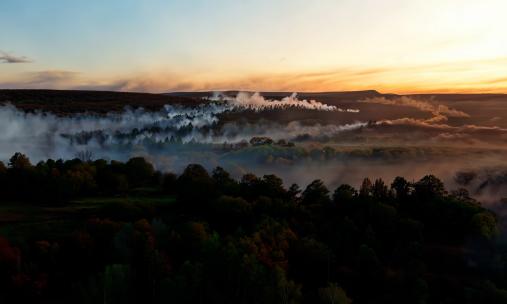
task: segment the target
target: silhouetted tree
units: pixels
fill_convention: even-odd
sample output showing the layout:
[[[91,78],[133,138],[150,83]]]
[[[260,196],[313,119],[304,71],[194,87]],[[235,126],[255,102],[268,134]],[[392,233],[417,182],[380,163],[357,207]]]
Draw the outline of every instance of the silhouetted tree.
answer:
[[[261,191],[262,195],[272,198],[285,198],[286,194],[286,191],[283,185],[283,181],[278,176],[274,175],[264,175],[261,182]]]
[[[93,159],[93,152],[89,150],[85,150],[77,152],[75,157],[83,161],[84,162],[91,162]]]
[[[129,159],[125,165],[125,169],[129,184],[133,187],[138,187],[147,185],[152,177],[155,171],[153,165],[149,163],[142,157],[137,157]]]
[[[323,206],[325,205],[329,205],[330,201],[329,195],[329,191],[321,180],[315,180],[310,183],[302,193],[302,204],[307,206],[312,205],[319,205]]]
[[[258,196],[259,196],[259,192],[261,185],[261,180],[255,175],[251,173],[248,173],[244,175],[243,176],[240,183],[240,190],[242,194],[245,198],[250,199],[250,200]]]
[[[333,201],[337,204],[349,202],[357,196],[357,191],[352,186],[345,184],[344,184],[337,187],[333,194]]]
[[[177,175],[173,173],[164,173],[162,177],[162,191],[167,194],[175,194],[177,190]]]
[[[463,202],[472,203],[477,203],[476,200],[471,197],[469,192],[468,190],[463,188],[459,188],[459,189],[452,191],[450,196],[454,198]]]
[[[425,175],[422,179],[415,183],[414,187],[416,195],[421,198],[429,198],[442,197],[446,194],[444,186],[441,180],[433,175]]]
[[[471,221],[473,232],[478,234],[488,239],[492,239],[493,237],[497,236],[499,232],[496,220],[494,215],[490,212],[485,211],[478,213],[473,216]]]
[[[397,176],[393,181],[391,185],[391,189],[394,190],[397,199],[402,200],[406,198],[407,198],[410,193],[411,189],[411,185],[410,184],[405,178]]]
[[[31,167],[32,166],[28,157],[21,153],[17,152],[10,158],[9,163],[9,167],[15,169],[27,169]]]
[[[221,167],[216,167],[212,173],[212,179],[213,179],[217,189],[220,193],[228,195],[237,195],[239,191],[239,185],[230,175],[230,174]]]
[[[359,192],[359,195],[363,197],[368,197],[372,195],[372,193],[373,187],[370,179],[368,178],[364,178],[366,179],[363,179]]]
[[[215,200],[212,204],[211,208],[213,213],[216,220],[216,225],[228,231],[232,231],[242,225],[242,224],[247,225],[249,224],[249,216],[251,213],[251,205],[244,199],[239,197],[221,196]]]
[[[202,165],[194,164],[190,164],[185,169],[183,173],[178,177],[177,184],[177,193],[181,200],[194,203],[196,206],[201,205],[205,202],[209,201],[215,197],[214,182]]]
[[[295,203],[299,203],[300,201],[302,191],[299,186],[300,185],[294,184],[292,184],[289,188],[287,192],[287,195],[290,200]]]
[[[327,287],[319,289],[319,295],[321,303],[326,304],[352,304],[352,299],[348,298],[344,290],[335,283],[329,283]]]
[[[389,194],[388,189],[383,180],[381,179],[376,179],[372,187],[372,196],[378,200],[384,200],[388,198]]]

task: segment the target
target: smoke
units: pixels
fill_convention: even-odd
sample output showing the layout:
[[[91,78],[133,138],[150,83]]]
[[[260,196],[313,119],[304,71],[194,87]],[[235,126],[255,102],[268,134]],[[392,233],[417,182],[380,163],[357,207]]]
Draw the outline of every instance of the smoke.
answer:
[[[432,117],[425,119],[405,117],[394,119],[384,119],[376,122],[376,126],[407,126],[426,130],[430,132],[441,132],[435,137],[437,138],[451,141],[454,139],[469,139],[468,135],[479,136],[475,139],[484,139],[489,136],[503,136],[507,135],[507,129],[496,126],[482,126],[473,124],[469,124],[454,126],[446,123],[450,117],[457,118],[472,118],[469,114],[459,110],[451,108],[445,105],[432,103],[428,101],[417,100],[413,98],[404,96],[390,99],[384,97],[376,98],[371,98],[359,101],[361,103],[389,105],[415,108],[423,112],[431,113]]]
[[[406,125],[419,127],[446,132],[466,133],[479,134],[481,133],[485,135],[489,134],[498,135],[507,134],[507,128],[503,128],[496,126],[480,126],[472,124],[468,124],[460,126],[452,126],[448,124],[441,124],[437,123],[445,120],[440,120],[438,116],[433,118],[424,120],[404,117],[406,118],[395,119],[393,120],[384,120],[376,122],[377,125]]]
[[[437,105],[431,103],[427,101],[418,100],[405,96],[401,96],[401,97],[390,99],[383,97],[368,98],[368,99],[358,101],[358,102],[365,103],[377,104],[392,105],[402,106],[415,108],[421,111],[431,113],[435,117],[439,117],[440,120],[443,117],[454,117],[469,118],[470,115],[462,111],[450,108],[447,106],[439,104]]]
[[[342,108],[312,101],[298,100],[294,94],[281,100],[266,100],[258,94],[240,93],[235,98],[219,94],[197,106],[167,105],[157,112],[151,112],[140,109],[126,109],[122,112],[103,115],[84,113],[63,117],[41,112],[26,113],[10,105],[0,106],[0,160],[5,161],[16,152],[26,153],[33,162],[48,159],[72,159],[81,154],[93,158],[125,160],[135,156],[142,156],[154,163],[157,169],[179,172],[189,163],[201,163],[209,169],[219,165],[230,171],[235,177],[251,172],[261,175],[271,173],[281,176],[288,183],[294,182],[304,185],[316,178],[324,179],[331,188],[345,182],[357,186],[364,177],[380,177],[389,182],[397,175],[416,180],[427,174],[434,174],[442,178],[451,187],[462,187],[454,178],[455,173],[470,168],[476,171],[485,166],[493,167],[506,162],[507,128],[474,124],[458,125],[449,117],[468,118],[467,113],[445,106],[408,99],[404,101],[387,101],[383,99],[373,99],[360,102],[361,114],[348,115],[356,109]],[[384,104],[421,109],[433,117],[423,119],[410,117],[406,112],[397,114],[392,111],[368,111],[366,104]],[[486,177],[481,177],[468,185],[472,194],[481,197],[490,197],[492,201],[499,201],[505,191],[474,191]],[[265,145],[248,144],[253,137],[268,137],[275,142]],[[494,180],[487,189],[503,189],[504,185]]]
[[[35,161],[51,158],[71,159],[83,151],[91,151],[94,156],[109,159],[125,159],[140,151],[146,151],[157,147],[157,153],[170,149],[171,144],[179,143],[186,144],[204,144],[217,145],[225,143],[236,143],[247,141],[256,136],[268,136],[274,140],[296,140],[300,138],[326,139],[339,133],[365,127],[365,123],[356,123],[340,125],[304,125],[296,121],[286,124],[260,121],[256,123],[228,122],[224,124],[219,123],[221,114],[232,111],[251,110],[251,106],[226,102],[211,102],[191,107],[166,105],[159,112],[148,112],[141,109],[126,109],[122,112],[99,115],[88,113],[63,117],[59,117],[50,113],[25,113],[10,105],[0,106],[0,159],[6,160],[14,153],[20,151],[26,154]],[[295,98],[290,98],[284,103],[287,105],[296,103]],[[317,110],[321,107],[307,102]],[[256,106],[259,110],[263,106],[257,102]]]
[[[428,119],[424,119],[404,118],[393,120],[383,120],[378,123],[381,124],[388,124],[392,125],[399,124],[406,124],[424,126],[430,126],[434,124],[439,124],[448,121],[448,117],[463,118],[469,118],[470,115],[462,111],[450,108],[448,106],[439,104],[434,104],[427,101],[417,100],[406,96],[402,96],[397,98],[389,99],[381,97],[370,98],[358,101],[361,103],[378,104],[399,106],[415,108],[423,112],[431,113],[433,116]],[[450,127],[447,125],[439,125],[436,127]]]
[[[343,112],[358,113],[359,109],[344,109],[331,105],[324,104],[314,100],[299,100],[297,97],[297,93],[293,93],[289,96],[285,97],[280,100],[270,100],[266,99],[257,92],[252,94],[245,92],[239,92],[234,98],[217,92],[210,100],[219,101],[225,101],[234,108],[247,109],[257,111],[279,109],[295,108],[322,111],[336,111]]]
[[[202,137],[201,142],[215,143],[228,142],[239,142],[244,141],[256,136],[265,136],[275,140],[280,140],[299,141],[303,139],[310,139],[316,141],[328,141],[334,136],[343,132],[357,130],[368,125],[367,123],[359,122],[341,125],[327,124],[323,124],[305,125],[298,121],[294,121],[287,124],[282,124],[264,121],[257,123],[227,123],[221,128],[219,137],[204,139]]]

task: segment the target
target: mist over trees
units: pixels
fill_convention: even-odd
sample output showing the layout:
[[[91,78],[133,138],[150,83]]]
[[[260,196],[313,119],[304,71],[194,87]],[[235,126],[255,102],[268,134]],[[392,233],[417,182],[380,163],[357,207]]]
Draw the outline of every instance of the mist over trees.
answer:
[[[347,183],[330,190],[321,179],[305,185],[286,186],[278,176],[246,174],[238,181],[220,166],[209,172],[199,164],[189,164],[181,174],[157,172],[151,164],[139,156],[124,162],[101,160],[48,160],[34,164],[23,154],[15,153],[6,164],[0,162],[0,282],[0,302],[91,303],[425,303],[504,303],[507,299],[507,251],[497,216],[470,197],[466,190],[447,191],[437,176],[427,175],[414,183],[398,176],[392,181],[365,178],[358,190]],[[8,217],[17,210],[30,210],[41,215],[42,219]],[[49,217],[59,209],[58,217]]]

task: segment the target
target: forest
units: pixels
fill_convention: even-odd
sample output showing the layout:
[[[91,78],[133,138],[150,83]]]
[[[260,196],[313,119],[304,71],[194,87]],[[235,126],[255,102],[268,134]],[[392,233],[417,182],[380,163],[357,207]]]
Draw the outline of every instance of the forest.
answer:
[[[322,180],[315,180],[307,185],[286,185],[279,176],[245,174],[238,181],[220,166],[209,172],[200,164],[190,164],[179,174],[157,171],[151,163],[138,156],[125,162],[102,160],[48,160],[33,164],[25,154],[15,153],[6,164],[0,163],[0,303],[330,303],[507,303],[507,248],[498,215],[484,207],[464,189],[448,191],[438,176],[426,175],[416,182],[397,177],[391,181],[365,178],[358,190],[347,183],[329,190]]]

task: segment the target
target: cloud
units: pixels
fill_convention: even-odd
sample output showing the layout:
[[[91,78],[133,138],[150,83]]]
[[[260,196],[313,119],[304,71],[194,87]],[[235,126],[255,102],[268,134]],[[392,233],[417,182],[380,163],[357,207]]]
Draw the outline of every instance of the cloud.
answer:
[[[64,89],[71,88],[76,83],[81,81],[80,77],[80,73],[71,71],[59,70],[49,70],[45,71],[41,71],[24,73],[19,78],[12,81],[0,83],[0,88],[13,89]]]
[[[44,71],[34,72],[30,73],[26,83],[33,84],[47,84],[52,83],[67,82],[75,79],[80,73],[70,71],[58,70],[50,70],[48,71]]]
[[[383,92],[410,93],[442,93],[446,92],[459,93],[492,93],[507,92],[507,83],[505,79],[507,57],[485,60],[450,62],[436,64],[412,65],[354,66],[333,67],[325,70],[304,70],[287,72],[278,70],[225,72],[220,70],[195,70],[191,72],[184,70],[159,68],[152,70],[136,71],[128,74],[118,75],[81,74],[70,81],[59,78],[52,83],[46,82],[47,88],[130,91],[159,93],[173,91],[223,91],[228,90],[251,91],[273,91],[304,92],[333,91],[368,90],[373,89]],[[23,75],[17,78],[12,74],[8,78],[4,77],[12,87],[26,87],[32,83],[31,78],[35,75]],[[7,83],[0,84],[3,88]],[[8,62],[4,58],[1,62]]]
[[[0,63],[25,63],[31,62],[33,61],[24,56],[15,56],[2,51],[0,51]]]

